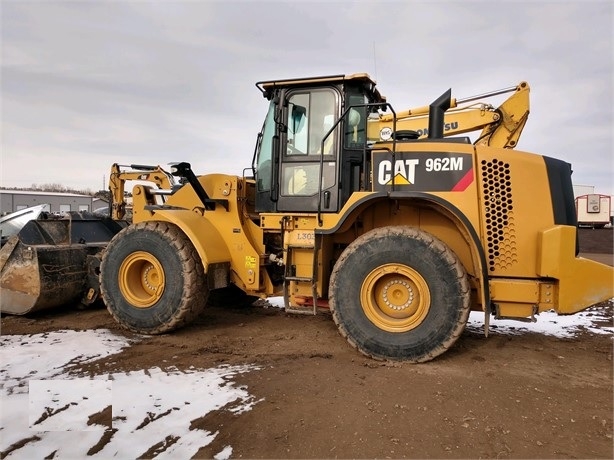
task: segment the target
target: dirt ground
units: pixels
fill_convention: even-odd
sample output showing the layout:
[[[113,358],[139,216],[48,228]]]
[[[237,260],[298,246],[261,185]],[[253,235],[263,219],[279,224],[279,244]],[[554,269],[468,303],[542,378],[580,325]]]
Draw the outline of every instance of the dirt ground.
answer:
[[[210,307],[189,327],[168,335],[143,338],[139,343],[108,359],[107,369],[121,371],[168,365],[182,368],[251,363],[260,365],[264,370],[243,374],[237,378],[259,402],[251,411],[238,415],[221,410],[197,422],[213,432],[223,426],[214,442],[199,452],[198,458],[210,458],[230,444],[235,458],[613,458],[613,390],[612,335],[583,334],[570,340],[532,333],[516,336],[501,334],[494,329],[488,338],[477,332],[466,330],[452,349],[430,363],[416,365],[380,362],[363,357],[343,340],[329,315],[291,316],[276,308],[257,306]],[[78,311],[66,309],[30,317],[1,317],[1,334],[26,334],[65,329],[107,328],[125,335],[103,308]],[[612,257],[612,229],[580,230],[581,253],[608,254]],[[612,303],[598,306],[612,318]]]

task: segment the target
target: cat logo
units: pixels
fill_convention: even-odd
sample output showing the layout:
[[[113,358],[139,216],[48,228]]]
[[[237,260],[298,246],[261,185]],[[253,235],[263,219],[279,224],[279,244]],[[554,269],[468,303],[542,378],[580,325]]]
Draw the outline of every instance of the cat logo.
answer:
[[[446,191],[456,191],[461,192],[467,189],[474,181],[474,172],[472,157],[470,153],[433,152],[379,152],[375,154],[372,166],[373,191],[389,191],[393,190],[408,192],[418,191],[423,192]]]
[[[378,172],[378,183],[381,185],[411,185],[415,183],[415,171],[416,167],[419,163],[419,159],[398,159],[393,164],[391,160],[384,160],[379,163]]]

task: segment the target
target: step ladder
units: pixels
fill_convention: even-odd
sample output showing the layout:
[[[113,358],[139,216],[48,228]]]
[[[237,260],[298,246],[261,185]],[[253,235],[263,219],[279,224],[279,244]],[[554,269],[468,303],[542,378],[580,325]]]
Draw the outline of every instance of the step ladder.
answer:
[[[284,305],[286,311],[291,313],[308,314],[317,315],[317,255],[319,249],[318,238],[316,238],[313,245],[288,245],[286,249],[286,261],[284,273],[283,293]],[[291,282],[310,283],[312,292],[313,308],[294,306],[290,306],[290,288]],[[298,276],[291,271],[294,264],[294,255],[296,250],[306,250],[311,248],[313,263],[310,277]]]

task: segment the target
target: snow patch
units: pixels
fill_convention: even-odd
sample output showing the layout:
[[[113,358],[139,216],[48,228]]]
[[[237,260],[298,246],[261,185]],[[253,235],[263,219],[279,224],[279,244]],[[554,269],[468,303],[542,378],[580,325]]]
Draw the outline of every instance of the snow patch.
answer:
[[[124,373],[107,373],[88,378],[75,376],[75,367],[120,352],[132,342],[106,330],[88,331],[60,331],[42,334],[0,337],[0,402],[2,406],[0,417],[0,450],[3,458],[138,458],[144,456],[164,458],[192,458],[199,450],[212,442],[219,432],[217,427],[206,424],[206,415],[215,410],[225,410],[237,415],[249,410],[258,402],[245,388],[234,383],[232,378],[238,374],[260,369],[255,366],[222,366],[211,369],[191,369],[184,371],[174,368],[164,370],[155,368]],[[230,457],[233,447],[227,446],[218,455],[220,459]]]
[[[553,311],[542,312],[535,316],[536,322],[524,322],[516,320],[490,319],[490,333],[504,335],[520,335],[528,333],[534,333],[563,338],[570,338],[575,337],[584,332],[610,335],[614,335],[614,327],[611,317],[604,307],[594,307],[572,315],[559,315]],[[482,332],[484,323],[484,312],[471,312],[466,329],[475,332]]]

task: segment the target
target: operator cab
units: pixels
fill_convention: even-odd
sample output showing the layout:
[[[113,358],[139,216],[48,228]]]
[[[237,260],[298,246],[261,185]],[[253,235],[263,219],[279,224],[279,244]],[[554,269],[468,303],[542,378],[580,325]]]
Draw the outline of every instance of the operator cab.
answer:
[[[386,106],[385,98],[375,88],[375,82],[366,74],[338,75],[312,78],[258,82],[256,86],[271,103],[262,129],[259,135],[252,166],[256,183],[256,212],[338,212],[353,192],[365,189],[368,178],[367,131],[368,114]]]

